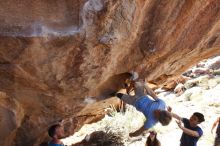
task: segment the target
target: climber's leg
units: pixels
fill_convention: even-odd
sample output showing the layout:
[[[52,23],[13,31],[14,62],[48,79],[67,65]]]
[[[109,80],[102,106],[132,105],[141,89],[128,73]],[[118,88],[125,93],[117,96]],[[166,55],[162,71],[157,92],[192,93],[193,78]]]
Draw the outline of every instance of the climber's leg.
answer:
[[[129,95],[121,93],[117,93],[116,96],[126,103],[132,105],[134,105],[136,100],[136,97],[134,96]]]

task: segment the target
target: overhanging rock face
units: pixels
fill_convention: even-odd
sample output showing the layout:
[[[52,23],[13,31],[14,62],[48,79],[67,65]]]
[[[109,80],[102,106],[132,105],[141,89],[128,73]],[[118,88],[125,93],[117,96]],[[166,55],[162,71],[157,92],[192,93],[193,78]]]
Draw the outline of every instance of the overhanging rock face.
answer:
[[[220,54],[220,0],[214,0],[200,1],[188,0],[186,1],[178,0],[173,1],[167,0],[156,1],[152,0],[68,0],[64,1],[58,0],[49,1],[39,0],[10,0],[0,2],[0,89],[0,111],[1,115],[0,124],[0,145],[11,146],[9,145],[26,146],[37,145],[43,141],[46,136],[47,127],[51,124],[61,119],[71,119],[69,125],[72,133],[86,122],[91,122],[97,115],[107,102],[116,103],[115,98],[108,101],[102,101],[98,104],[93,102],[100,100],[94,96],[102,95],[104,90],[117,90],[120,86],[116,79],[120,82],[120,75],[127,72],[134,70],[140,73],[142,77],[146,77],[149,81],[153,81],[158,84],[163,82],[168,78],[178,75],[197,62],[205,58]]]

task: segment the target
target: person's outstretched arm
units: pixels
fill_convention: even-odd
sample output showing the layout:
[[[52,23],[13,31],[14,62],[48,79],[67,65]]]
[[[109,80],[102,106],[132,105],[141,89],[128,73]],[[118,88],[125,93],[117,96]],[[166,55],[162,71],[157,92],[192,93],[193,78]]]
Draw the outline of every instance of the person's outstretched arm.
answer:
[[[134,132],[129,134],[129,136],[134,137],[141,135],[146,129],[145,129],[143,125],[141,128]]]
[[[178,120],[178,121],[182,121],[182,117],[181,117],[178,115],[174,113],[170,112],[172,117]]]
[[[159,99],[158,98],[158,97],[152,89],[145,83],[145,87],[147,94],[148,94],[155,100]]]
[[[216,127],[220,120],[220,116],[213,124],[211,131],[212,134],[215,127]]]
[[[176,122],[178,126],[182,131],[188,135],[195,137],[199,137],[202,136],[198,133],[200,132],[194,131],[184,127],[183,125],[182,127],[182,122],[180,121],[176,121]]]

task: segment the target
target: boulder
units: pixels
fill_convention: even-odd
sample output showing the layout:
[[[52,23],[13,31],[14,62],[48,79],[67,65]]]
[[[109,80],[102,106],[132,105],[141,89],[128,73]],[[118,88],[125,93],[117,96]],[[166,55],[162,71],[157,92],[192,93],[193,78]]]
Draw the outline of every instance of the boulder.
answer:
[[[216,55],[220,54],[219,22],[220,0],[199,1],[165,0],[161,1],[151,0],[75,0],[69,1],[55,0],[51,1],[39,0],[8,0],[0,2],[0,91],[5,94],[4,101],[0,104],[1,120],[1,127],[0,145],[27,146],[38,145],[47,139],[47,128],[52,124],[61,120],[70,121],[67,127],[69,134],[73,133],[86,123],[95,121],[104,115],[103,109],[110,103],[115,104],[119,101],[115,98],[108,99],[100,98],[98,94],[105,94],[106,83],[110,83],[107,88],[117,90],[121,85],[110,80],[116,76],[119,82],[124,81],[120,75],[132,71],[136,71],[150,82],[158,85],[163,83],[168,79],[177,76],[201,60]],[[90,97],[94,102],[88,102],[88,97]],[[3,133],[2,128],[7,130]]]

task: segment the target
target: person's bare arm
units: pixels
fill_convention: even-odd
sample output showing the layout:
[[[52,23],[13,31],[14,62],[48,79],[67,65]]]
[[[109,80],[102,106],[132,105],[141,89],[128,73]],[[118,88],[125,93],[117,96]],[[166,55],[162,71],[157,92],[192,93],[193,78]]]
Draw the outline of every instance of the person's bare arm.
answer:
[[[180,117],[180,116],[176,114],[171,112],[171,116],[179,121],[182,121],[182,117]]]
[[[216,127],[220,120],[220,116],[213,124],[211,131],[212,134],[215,127]]]
[[[129,136],[133,137],[141,135],[146,129],[145,129],[143,125],[142,127],[138,129],[138,130],[134,132],[129,134]]]
[[[180,129],[182,129],[182,131],[188,135],[195,137],[199,137],[200,136],[198,132],[196,131],[194,131],[184,127],[183,125],[182,127],[182,122],[180,121],[176,121],[177,124]]]
[[[180,128],[184,131],[183,132],[191,136],[195,137],[199,137],[199,133],[197,132],[184,127]]]
[[[145,83],[145,87],[147,94],[148,94],[155,100],[159,99],[158,98],[158,97],[152,89]]]

